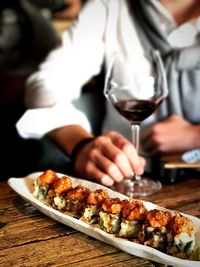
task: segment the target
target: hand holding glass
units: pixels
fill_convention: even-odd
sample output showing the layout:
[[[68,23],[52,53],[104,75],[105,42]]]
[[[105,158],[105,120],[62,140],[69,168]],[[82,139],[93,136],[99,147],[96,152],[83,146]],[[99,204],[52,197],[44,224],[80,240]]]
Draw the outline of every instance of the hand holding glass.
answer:
[[[168,95],[165,73],[161,58],[159,52],[154,50],[148,56],[148,60],[150,64],[149,75],[144,74],[142,77],[141,70],[139,73],[136,64],[136,62],[127,60],[119,55],[115,55],[114,59],[107,72],[104,93],[107,98],[121,115],[127,119],[131,125],[132,133],[132,141],[138,153],[139,151],[139,134],[141,122],[151,115]],[[161,188],[160,182],[146,178],[142,178],[139,176],[135,175],[123,180],[123,187],[122,193],[131,196],[133,193],[133,197],[147,196],[152,194]]]

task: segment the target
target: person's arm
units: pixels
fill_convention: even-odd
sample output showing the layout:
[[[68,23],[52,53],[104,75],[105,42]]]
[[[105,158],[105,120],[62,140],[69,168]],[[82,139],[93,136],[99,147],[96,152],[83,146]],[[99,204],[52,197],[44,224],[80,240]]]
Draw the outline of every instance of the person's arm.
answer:
[[[49,138],[59,146],[64,152],[65,153],[70,156],[75,146],[83,140],[90,137],[93,137],[92,134],[87,131],[81,126],[77,124],[78,125],[69,125],[54,129],[47,134],[48,139]]]
[[[200,125],[195,125],[180,117],[176,115],[171,115],[170,117],[160,122],[155,124],[144,131],[141,137],[141,141],[143,149],[151,155],[162,155],[182,153],[188,150],[194,149],[200,146]]]

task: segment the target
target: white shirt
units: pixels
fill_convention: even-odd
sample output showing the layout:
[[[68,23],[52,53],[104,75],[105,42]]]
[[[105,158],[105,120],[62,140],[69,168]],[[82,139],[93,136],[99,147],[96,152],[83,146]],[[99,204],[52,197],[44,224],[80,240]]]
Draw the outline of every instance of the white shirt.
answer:
[[[91,130],[89,122],[84,113],[75,108],[72,102],[80,96],[82,86],[93,76],[100,72],[104,59],[108,67],[110,60],[115,52],[121,53],[125,57],[134,59],[136,68],[135,69],[136,74],[142,74],[144,78],[149,72],[149,65],[144,56],[143,46],[138,38],[135,28],[133,19],[129,12],[126,1],[122,0],[90,0],[85,6],[74,26],[68,30],[63,35],[62,46],[51,53],[43,64],[40,65],[39,71],[30,76],[27,82],[26,102],[28,109],[16,124],[17,129],[20,135],[24,138],[40,138],[50,131],[58,127],[73,124],[79,124],[89,131]],[[104,121],[102,132],[112,129],[120,132],[130,139],[130,125],[107,101],[107,114]],[[160,15],[162,23],[161,25],[170,35],[172,30],[176,28],[175,23],[168,12],[165,10],[157,0],[152,0],[156,7]],[[171,38],[173,44],[174,38]]]

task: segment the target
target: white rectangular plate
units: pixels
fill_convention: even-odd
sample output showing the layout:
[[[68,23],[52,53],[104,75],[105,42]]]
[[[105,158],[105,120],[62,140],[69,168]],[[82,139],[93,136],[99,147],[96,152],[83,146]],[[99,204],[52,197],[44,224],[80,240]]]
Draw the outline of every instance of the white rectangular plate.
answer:
[[[64,214],[59,211],[52,208],[46,205],[32,195],[33,189],[33,182],[42,172],[36,172],[38,173],[33,173],[23,178],[10,178],[8,181],[9,186],[25,200],[31,204],[44,214],[54,219],[55,220],[75,229],[99,240],[105,242],[118,248],[127,253],[153,261],[169,265],[188,267],[200,267],[200,261],[193,261],[180,259],[176,257],[170,256],[157,250],[153,248],[132,242],[122,238],[118,238],[113,235],[107,233],[95,227],[78,220],[70,216]],[[101,188],[107,189],[110,197],[118,197],[122,199],[128,198],[127,197],[117,192],[115,192],[105,187],[95,183],[81,179],[71,177],[73,185],[74,186],[79,184],[87,187],[92,190],[95,190]],[[200,220],[196,217],[181,213],[193,220],[198,230],[196,236],[195,236],[198,243],[200,246]],[[156,209],[167,210],[150,202],[143,201],[148,210]],[[62,176],[62,174],[58,174],[58,176]]]

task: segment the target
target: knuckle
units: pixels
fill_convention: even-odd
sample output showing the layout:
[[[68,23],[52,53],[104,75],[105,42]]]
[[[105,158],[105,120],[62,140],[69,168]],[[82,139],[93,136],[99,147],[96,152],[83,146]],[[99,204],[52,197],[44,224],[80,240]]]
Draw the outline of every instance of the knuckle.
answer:
[[[86,162],[86,165],[85,163],[83,170],[84,168],[84,173],[88,175],[90,174],[92,169],[92,166],[91,162]]]
[[[109,130],[108,133],[107,131],[105,135],[108,136],[113,136],[115,132],[113,130]]]
[[[121,161],[122,163],[123,159],[124,161],[125,155],[120,151],[116,153],[113,160],[116,164],[120,164]]]
[[[123,144],[121,149],[125,152],[128,153],[133,153],[133,148],[132,144],[131,144],[127,142]]]
[[[100,145],[105,145],[103,144],[107,143],[107,137],[102,135],[103,136],[99,136],[95,138],[94,143],[95,147],[98,147]]]
[[[94,160],[96,158],[97,154],[97,149],[94,148],[90,150],[88,154],[88,158],[91,160]]]

